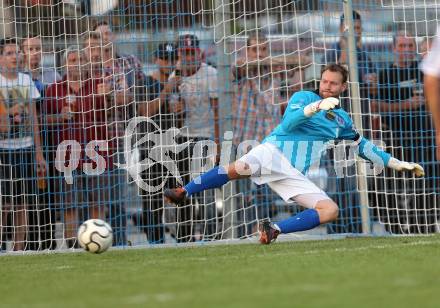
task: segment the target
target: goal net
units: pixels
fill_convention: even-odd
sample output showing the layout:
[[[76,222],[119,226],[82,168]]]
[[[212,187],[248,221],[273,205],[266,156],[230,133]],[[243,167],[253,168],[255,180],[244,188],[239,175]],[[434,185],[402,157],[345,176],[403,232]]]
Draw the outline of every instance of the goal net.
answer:
[[[439,6],[436,1],[349,1],[354,10],[352,18],[345,18],[343,1],[279,1],[231,0],[151,1],[3,0],[0,27],[2,35],[0,85],[1,247],[2,251],[76,248],[76,229],[88,218],[102,218],[113,227],[115,246],[152,245],[253,238],[257,235],[258,221],[264,217],[276,221],[303,210],[294,204],[287,204],[266,185],[258,186],[248,180],[232,181],[221,188],[198,193],[177,207],[163,200],[163,189],[185,184],[216,165],[232,161],[263,140],[279,123],[290,97],[297,91],[318,89],[321,68],[328,63],[341,63],[358,74],[358,80],[349,80],[350,86],[341,99],[341,104],[354,118],[359,131],[398,159],[417,162],[425,168],[426,177],[421,179],[387,170],[375,170],[365,162],[359,163],[352,145],[347,142],[330,143],[317,168],[310,168],[303,162],[295,166],[339,204],[340,214],[337,221],[305,233],[312,234],[366,233],[381,234],[415,234],[438,232],[438,164],[435,159],[434,128],[423,98],[423,77],[419,64],[428,51],[436,32]],[[350,64],[349,35],[355,39],[357,64]]]

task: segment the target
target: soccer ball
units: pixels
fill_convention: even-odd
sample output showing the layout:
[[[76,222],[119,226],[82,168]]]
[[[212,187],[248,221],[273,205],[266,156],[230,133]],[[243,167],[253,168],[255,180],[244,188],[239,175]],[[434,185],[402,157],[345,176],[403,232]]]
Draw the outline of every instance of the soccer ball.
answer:
[[[112,244],[113,237],[112,233],[112,229],[109,224],[104,221],[100,219],[91,219],[84,222],[79,228],[77,237],[80,245],[83,248],[87,251],[94,253],[101,253],[107,250]]]

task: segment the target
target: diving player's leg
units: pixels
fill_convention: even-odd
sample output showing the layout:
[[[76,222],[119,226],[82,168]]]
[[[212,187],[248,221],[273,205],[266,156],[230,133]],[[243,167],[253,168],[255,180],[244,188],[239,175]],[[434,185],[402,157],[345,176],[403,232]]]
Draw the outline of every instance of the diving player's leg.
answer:
[[[305,194],[297,195],[292,199],[299,205],[306,208],[306,210],[284,220],[275,223],[276,227],[279,229],[280,233],[289,233],[309,230],[315,228],[321,224],[333,221],[338,217],[338,205],[333,201],[324,193],[319,194],[309,193]]]
[[[332,200],[330,199],[326,199],[328,200],[322,200],[320,201],[316,204],[315,209],[318,213],[320,221],[320,224],[322,224],[334,221],[337,219],[339,213],[339,209],[337,204]]]
[[[245,163],[240,161],[236,161],[225,167],[221,166],[215,167],[191,181],[183,187],[179,187],[172,189],[166,189],[164,192],[165,199],[169,202],[179,204],[183,202],[188,197],[199,192],[206,190],[220,187],[232,180],[243,178],[250,177],[249,166]]]
[[[338,205],[328,197],[326,193],[319,188],[312,182],[303,175],[299,173],[294,174],[296,170],[291,170],[290,175],[284,179],[268,183],[269,186],[282,198],[287,202],[293,202],[307,209],[284,220],[274,223],[265,220],[260,222],[260,242],[264,244],[269,244],[275,240],[279,234],[283,234],[309,230],[315,228],[321,224],[333,221],[338,217]]]
[[[179,187],[172,189],[166,189],[164,192],[164,196],[167,201],[176,204],[180,204],[188,197],[199,192],[206,190],[220,187],[230,181],[250,177],[259,173],[261,168],[261,162],[260,164],[262,153],[266,150],[260,145],[251,150],[251,151],[236,161],[225,167],[221,166],[215,167],[200,176],[199,176],[187,184],[183,187]]]

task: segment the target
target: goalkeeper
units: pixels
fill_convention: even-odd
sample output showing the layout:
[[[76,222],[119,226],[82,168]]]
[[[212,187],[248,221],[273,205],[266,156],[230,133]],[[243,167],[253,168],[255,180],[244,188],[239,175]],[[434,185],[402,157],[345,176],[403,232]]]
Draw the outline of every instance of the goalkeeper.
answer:
[[[259,221],[260,243],[268,244],[275,240],[280,233],[288,233],[308,230],[316,227],[321,224],[333,221],[338,217],[338,205],[305,176],[310,167],[318,164],[327,142],[333,140],[351,140],[356,143],[359,155],[370,162],[391,168],[397,171],[408,171],[417,176],[424,176],[424,170],[419,164],[400,161],[375,146],[371,142],[359,135],[353,127],[353,123],[347,112],[339,107],[339,95],[346,90],[348,73],[343,66],[336,64],[330,64],[322,70],[319,90],[315,92],[303,91],[295,93],[289,102],[281,122],[268,137],[264,139],[262,144],[255,147],[248,153],[227,166],[216,167],[196,178],[185,186],[172,189],[165,190],[164,195],[168,201],[178,204],[190,196],[198,192],[209,189],[219,187],[231,180],[250,177],[252,181],[259,185],[266,184],[287,202],[294,202],[307,209],[296,215],[273,224],[267,220]]]

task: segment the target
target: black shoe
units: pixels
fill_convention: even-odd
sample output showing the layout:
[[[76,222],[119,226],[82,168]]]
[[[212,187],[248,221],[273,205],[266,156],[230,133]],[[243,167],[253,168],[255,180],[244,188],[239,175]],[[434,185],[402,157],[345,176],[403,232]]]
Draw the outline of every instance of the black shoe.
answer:
[[[264,219],[259,222],[259,226],[260,238],[259,240],[261,244],[269,244],[274,241],[275,241],[277,237],[280,233],[280,231],[276,229],[270,221],[269,219]]]
[[[165,199],[168,203],[173,203],[177,205],[178,205],[182,204],[185,200],[186,198],[186,194],[187,194],[184,188],[183,187],[179,187],[177,188],[171,189],[167,189],[164,191],[164,195]]]

